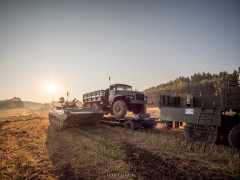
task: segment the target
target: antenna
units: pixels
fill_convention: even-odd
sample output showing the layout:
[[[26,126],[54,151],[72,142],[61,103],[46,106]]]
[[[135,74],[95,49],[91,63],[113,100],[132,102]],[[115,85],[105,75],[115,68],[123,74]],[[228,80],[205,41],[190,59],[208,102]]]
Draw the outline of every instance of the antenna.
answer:
[[[109,76],[110,85],[111,87],[111,78],[109,73],[107,69],[107,71]]]
[[[67,89],[69,96],[70,102],[71,100],[69,90],[68,81],[66,76],[67,85]],[[67,95],[67,99],[68,101],[68,97]]]
[[[47,67],[46,70],[47,68],[47,72],[49,83],[49,85],[51,85],[49,73]],[[55,107],[53,95],[53,91],[52,93],[52,99],[54,106]]]

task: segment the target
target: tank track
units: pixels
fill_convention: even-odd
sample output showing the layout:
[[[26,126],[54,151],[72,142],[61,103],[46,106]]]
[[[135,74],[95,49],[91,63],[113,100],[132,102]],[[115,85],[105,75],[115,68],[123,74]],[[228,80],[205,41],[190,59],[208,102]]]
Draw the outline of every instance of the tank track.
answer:
[[[65,123],[60,119],[59,118],[52,115],[49,115],[49,121],[51,126],[58,130],[63,130],[67,127],[67,123]]]

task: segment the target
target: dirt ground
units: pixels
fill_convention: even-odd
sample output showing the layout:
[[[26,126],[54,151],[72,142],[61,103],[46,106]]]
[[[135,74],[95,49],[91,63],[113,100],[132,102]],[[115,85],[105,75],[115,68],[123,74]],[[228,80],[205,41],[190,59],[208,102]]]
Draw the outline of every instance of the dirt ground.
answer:
[[[185,139],[182,130],[166,130],[162,128],[158,128],[154,130],[129,131],[119,127],[113,127],[98,123],[96,127],[70,127],[63,131],[59,131],[49,126],[48,113],[29,109],[16,109],[0,111],[0,179],[77,179],[163,179],[240,179],[240,163],[239,150],[233,149],[227,146],[217,145],[208,145],[205,153],[203,155],[201,146],[195,146],[195,153],[188,153],[189,144]],[[147,110],[153,116],[157,117],[160,112],[157,108],[152,108]]]

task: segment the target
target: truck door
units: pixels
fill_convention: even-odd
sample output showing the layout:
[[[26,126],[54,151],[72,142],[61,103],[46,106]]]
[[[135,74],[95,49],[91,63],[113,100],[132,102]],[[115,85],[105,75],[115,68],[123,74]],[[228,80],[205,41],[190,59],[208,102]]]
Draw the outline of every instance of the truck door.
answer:
[[[110,86],[109,95],[109,102],[110,104],[113,100],[115,96],[115,87],[114,86]]]

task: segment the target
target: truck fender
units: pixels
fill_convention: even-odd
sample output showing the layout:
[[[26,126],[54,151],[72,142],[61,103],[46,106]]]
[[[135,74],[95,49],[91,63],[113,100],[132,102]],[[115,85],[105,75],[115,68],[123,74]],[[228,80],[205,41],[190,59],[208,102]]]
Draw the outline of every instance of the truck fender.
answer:
[[[117,96],[116,95],[110,105],[112,108],[112,106],[115,101],[117,97],[124,97],[126,96],[118,95]]]

